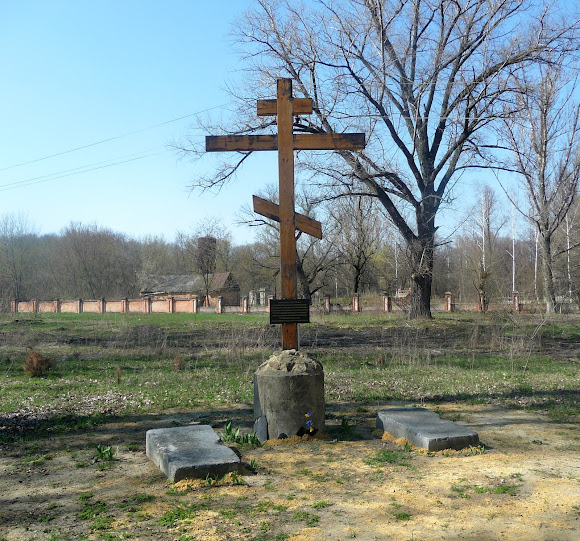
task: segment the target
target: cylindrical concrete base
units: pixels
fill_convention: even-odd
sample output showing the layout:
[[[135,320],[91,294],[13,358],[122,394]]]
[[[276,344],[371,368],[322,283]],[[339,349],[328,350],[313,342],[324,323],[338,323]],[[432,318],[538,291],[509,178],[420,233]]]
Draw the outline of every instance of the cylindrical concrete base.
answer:
[[[310,433],[307,421],[312,421],[312,428],[319,432],[325,430],[324,373],[321,363],[293,350],[287,350],[274,355],[259,367],[254,376],[254,414],[255,420],[254,429],[259,440],[277,439]]]

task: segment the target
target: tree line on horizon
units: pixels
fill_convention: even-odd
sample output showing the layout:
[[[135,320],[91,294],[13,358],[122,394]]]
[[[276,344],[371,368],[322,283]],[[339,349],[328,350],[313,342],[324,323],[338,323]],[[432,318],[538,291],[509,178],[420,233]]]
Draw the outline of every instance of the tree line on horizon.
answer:
[[[24,215],[0,215],[0,285],[2,309],[8,310],[11,300],[93,299],[136,298],[149,276],[168,275],[230,271],[239,285],[243,297],[253,290],[265,289],[270,295],[279,292],[279,252],[277,224],[253,215],[247,207],[240,213],[240,223],[259,226],[255,242],[234,246],[230,234],[218,220],[209,220],[199,224],[189,233],[179,232],[169,241],[159,237],[134,238],[95,224],[71,223],[58,234],[38,234]],[[412,262],[404,241],[378,204],[367,198],[346,198],[328,203],[315,203],[303,195],[297,199],[301,211],[322,220],[324,232],[322,241],[297,233],[299,297],[318,300],[327,294],[333,298],[360,295],[394,295],[397,290],[411,287]],[[514,213],[506,213],[493,190],[486,186],[480,193],[474,206],[453,239],[439,239],[434,249],[433,296],[441,298],[447,290],[454,294],[456,302],[476,304],[482,291],[490,302],[507,301],[515,287],[522,300],[545,303],[539,237],[532,227],[517,227]],[[554,236],[552,268],[555,296],[559,302],[580,304],[580,203],[575,203]],[[197,239],[209,237],[216,238],[212,264],[208,266]]]

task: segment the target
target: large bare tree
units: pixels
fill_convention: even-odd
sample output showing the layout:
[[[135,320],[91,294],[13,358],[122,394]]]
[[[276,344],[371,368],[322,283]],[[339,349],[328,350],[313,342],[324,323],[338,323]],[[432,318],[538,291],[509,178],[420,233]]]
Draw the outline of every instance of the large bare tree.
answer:
[[[547,313],[553,313],[556,299],[553,272],[554,257],[553,240],[557,231],[565,221],[569,210],[577,197],[580,180],[580,102],[575,102],[577,77],[571,77],[564,63],[564,57],[559,57],[549,63],[521,73],[518,79],[521,91],[517,95],[518,113],[504,119],[504,134],[510,157],[504,164],[505,168],[516,173],[521,180],[521,184],[530,206],[515,206],[533,226],[537,233],[540,246],[542,279]],[[572,249],[569,243],[560,253]]]
[[[314,99],[314,115],[295,121],[295,131],[331,133],[355,129],[366,131],[369,143],[365,151],[299,155],[298,159],[311,173],[309,180],[327,188],[328,198],[341,193],[363,194],[379,200],[407,243],[412,269],[412,294],[411,317],[429,317],[437,214],[448,198],[457,172],[475,164],[481,152],[484,130],[500,113],[510,90],[511,75],[522,67],[541,60],[545,51],[566,46],[566,40],[572,37],[570,25],[556,23],[548,8],[539,8],[529,0],[314,0],[304,3],[282,0],[257,0],[257,7],[236,24],[237,37],[245,52],[246,80],[231,90],[241,107],[225,125],[205,124],[210,133],[250,133],[269,126],[255,117],[255,98],[269,97],[277,77],[292,77],[296,93]],[[231,160],[218,163],[210,175],[194,180],[193,187],[209,188],[229,181],[249,154],[244,153]],[[185,152],[193,150],[186,140],[181,146]]]

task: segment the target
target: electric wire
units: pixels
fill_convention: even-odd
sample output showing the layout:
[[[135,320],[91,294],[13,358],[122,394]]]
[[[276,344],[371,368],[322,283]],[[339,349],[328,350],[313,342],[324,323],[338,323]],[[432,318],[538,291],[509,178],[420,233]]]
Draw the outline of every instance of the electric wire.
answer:
[[[38,158],[19,163],[9,166],[0,169],[1,172],[35,163],[74,152],[85,149],[119,139],[140,133],[153,129],[191,117],[219,108],[223,108],[227,105],[222,104],[176,118],[159,123],[148,127],[118,135],[101,140],[85,145]]]
[[[0,186],[0,192],[26,187],[42,183],[60,179],[75,175],[86,173],[144,159],[168,152],[167,149],[162,151],[141,155],[143,152],[133,154],[122,157],[121,161],[108,160],[74,168],[50,174],[5,184]],[[120,160],[118,158],[114,160]],[[112,161],[114,163],[108,163]]]

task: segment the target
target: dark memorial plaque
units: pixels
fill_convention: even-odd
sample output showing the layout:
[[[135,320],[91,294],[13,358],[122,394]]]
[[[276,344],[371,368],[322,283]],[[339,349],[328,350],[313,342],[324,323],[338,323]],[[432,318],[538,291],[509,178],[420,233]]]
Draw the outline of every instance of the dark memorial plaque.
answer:
[[[306,299],[270,299],[270,324],[285,324],[310,323],[309,313],[310,302]]]

